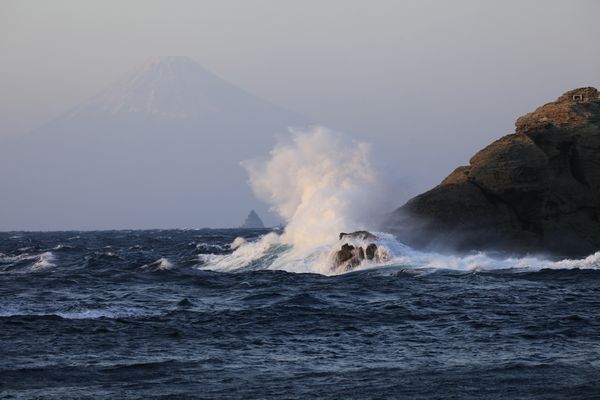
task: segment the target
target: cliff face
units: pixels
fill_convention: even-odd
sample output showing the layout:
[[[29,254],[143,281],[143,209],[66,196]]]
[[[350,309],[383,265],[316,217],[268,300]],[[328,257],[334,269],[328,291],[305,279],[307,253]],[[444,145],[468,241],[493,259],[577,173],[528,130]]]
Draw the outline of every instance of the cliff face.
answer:
[[[559,255],[585,255],[600,250],[600,92],[594,88],[588,87],[573,90],[517,120],[515,133],[502,137],[474,155],[467,166],[459,167],[435,188],[412,199],[394,213],[389,228],[402,240],[416,247],[459,250],[498,250],[519,253],[545,253]]]

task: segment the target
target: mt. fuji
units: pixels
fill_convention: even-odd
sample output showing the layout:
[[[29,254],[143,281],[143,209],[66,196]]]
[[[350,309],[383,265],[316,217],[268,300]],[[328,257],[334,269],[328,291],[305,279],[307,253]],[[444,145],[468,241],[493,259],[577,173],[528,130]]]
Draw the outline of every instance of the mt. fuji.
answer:
[[[246,174],[239,162],[267,154],[275,142],[276,136],[287,132],[289,126],[302,126],[310,122],[307,118],[283,109],[252,95],[218,77],[187,57],[167,57],[149,62],[124,77],[97,95],[85,101],[43,127],[3,145],[0,151],[0,185],[3,189],[3,198],[0,210],[0,230],[144,228],[217,226],[235,226],[250,207],[266,214],[266,208],[256,200],[246,182]]]
[[[114,116],[133,115],[151,117],[179,119],[196,119],[206,121],[220,121],[226,118],[233,118],[237,120],[261,118],[272,119],[277,115],[285,115],[285,111],[242,90],[218,77],[187,57],[179,56],[155,59],[136,69],[97,95],[77,107],[65,116],[66,119],[84,115],[110,115]]]

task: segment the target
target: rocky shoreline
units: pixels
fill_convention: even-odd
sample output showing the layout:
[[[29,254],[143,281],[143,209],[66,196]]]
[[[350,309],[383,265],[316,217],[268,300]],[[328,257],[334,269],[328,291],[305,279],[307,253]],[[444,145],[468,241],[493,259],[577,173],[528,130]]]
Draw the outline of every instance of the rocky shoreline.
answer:
[[[560,256],[582,256],[600,250],[600,92],[591,86],[566,92],[555,101],[542,106],[517,120],[515,132],[505,136],[490,144],[472,157],[468,166],[458,167],[436,187],[412,199],[392,213],[385,229],[391,231],[403,242],[418,248],[440,251],[496,250],[518,254],[544,254]]]

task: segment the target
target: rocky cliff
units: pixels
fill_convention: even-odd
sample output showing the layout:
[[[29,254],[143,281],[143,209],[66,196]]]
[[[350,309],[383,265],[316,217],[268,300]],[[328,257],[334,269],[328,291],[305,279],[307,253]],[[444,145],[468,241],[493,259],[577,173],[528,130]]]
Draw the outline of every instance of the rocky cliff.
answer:
[[[497,250],[518,253],[541,253],[573,256],[589,254],[600,249],[600,93],[595,88],[587,87],[573,90],[517,120],[515,133],[502,137],[474,155],[467,166],[458,167],[435,188],[412,199],[393,213],[389,228],[403,241],[413,246],[441,250]]]

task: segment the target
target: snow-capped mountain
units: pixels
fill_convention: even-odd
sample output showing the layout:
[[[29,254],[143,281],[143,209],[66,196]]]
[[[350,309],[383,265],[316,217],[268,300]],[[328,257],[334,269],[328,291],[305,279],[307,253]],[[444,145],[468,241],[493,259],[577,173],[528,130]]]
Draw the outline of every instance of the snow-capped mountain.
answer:
[[[276,114],[282,114],[283,110],[246,92],[218,77],[188,57],[177,56],[155,59],[136,69],[97,95],[83,103],[67,114],[65,118],[73,118],[81,114],[94,113],[106,115],[115,115],[134,114],[166,118],[186,118],[209,119],[233,117],[264,117],[271,118]]]
[[[276,106],[253,95],[218,77],[187,57],[167,57],[147,63],[43,127],[0,148],[0,185],[3,189],[3,198],[0,210],[0,229],[60,229],[236,226],[248,208],[254,208],[266,215],[266,208],[254,198],[246,182],[246,174],[239,164],[242,160],[266,155],[275,142],[275,136],[287,133],[288,126],[304,126],[309,121],[304,117]]]

